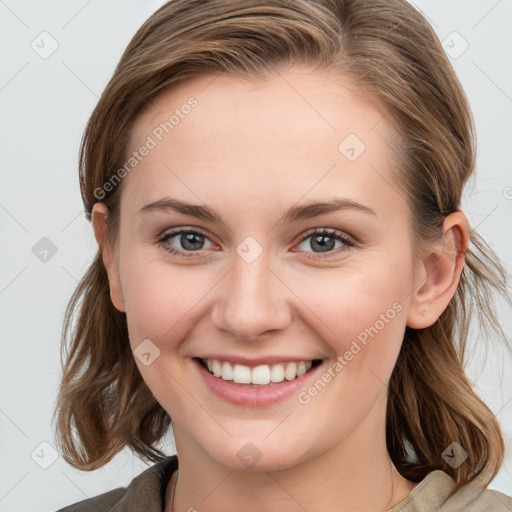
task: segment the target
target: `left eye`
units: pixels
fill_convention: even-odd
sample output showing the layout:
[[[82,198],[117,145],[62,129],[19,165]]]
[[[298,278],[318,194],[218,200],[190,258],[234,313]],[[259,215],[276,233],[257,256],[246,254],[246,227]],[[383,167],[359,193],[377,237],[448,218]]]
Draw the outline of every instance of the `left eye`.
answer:
[[[355,245],[351,239],[331,229],[323,229],[317,230],[304,237],[298,247],[305,245],[312,249],[318,249],[318,252],[313,250],[314,253],[336,253],[341,250],[347,250]],[[342,247],[335,248],[336,242],[341,242]],[[301,250],[308,252],[306,249],[302,248]],[[308,239],[310,243],[307,243]]]

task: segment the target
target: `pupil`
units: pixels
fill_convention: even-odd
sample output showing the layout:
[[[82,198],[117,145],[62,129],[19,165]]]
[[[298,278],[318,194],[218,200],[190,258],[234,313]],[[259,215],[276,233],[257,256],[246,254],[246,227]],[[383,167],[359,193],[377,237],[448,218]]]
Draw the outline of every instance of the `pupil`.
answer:
[[[314,245],[316,242],[318,248],[321,250],[318,252],[326,252],[333,249],[335,240],[331,237],[327,235],[318,235],[312,239],[311,246],[314,250],[315,249]]]
[[[182,245],[185,249],[196,250],[201,247],[197,247],[193,245],[198,243],[201,245],[201,243],[200,236],[196,234],[192,233],[190,233],[182,235],[181,240]]]

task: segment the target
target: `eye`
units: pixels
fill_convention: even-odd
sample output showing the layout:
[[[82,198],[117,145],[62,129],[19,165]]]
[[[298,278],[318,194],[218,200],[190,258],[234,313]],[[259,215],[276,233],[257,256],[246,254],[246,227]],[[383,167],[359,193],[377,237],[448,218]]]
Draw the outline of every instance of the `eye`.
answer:
[[[308,252],[308,248],[312,249],[315,254],[329,253],[327,255],[335,254],[341,251],[346,251],[355,246],[355,242],[348,237],[333,229],[324,229],[316,229],[303,238],[299,245],[302,251]],[[341,245],[336,248],[336,243],[342,244]],[[313,256],[307,256],[310,258]]]
[[[156,242],[166,251],[173,255],[180,257],[197,257],[199,251],[208,249],[214,246],[205,233],[197,229],[187,228],[180,228],[167,233]],[[309,252],[308,249],[312,249],[315,254],[319,255],[327,253],[327,256],[337,253],[341,251],[346,251],[355,246],[355,242],[350,238],[333,229],[322,228],[324,229],[315,229],[302,239],[299,245],[299,250],[305,252]],[[318,256],[306,256],[309,258],[315,258]],[[341,246],[336,247],[336,244],[341,244]]]
[[[201,250],[210,248],[214,245],[209,241],[206,234],[196,229],[186,228],[181,228],[167,233],[157,241],[166,251],[174,255],[182,257],[190,257],[197,256],[195,253]],[[205,241],[212,245],[204,247]],[[172,243],[174,247],[171,246]]]

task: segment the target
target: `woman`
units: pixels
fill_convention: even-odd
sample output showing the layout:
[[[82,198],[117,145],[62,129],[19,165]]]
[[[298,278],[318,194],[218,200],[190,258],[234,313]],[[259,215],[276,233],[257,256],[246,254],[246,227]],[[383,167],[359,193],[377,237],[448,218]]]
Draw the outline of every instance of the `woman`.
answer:
[[[487,297],[494,287],[505,295],[505,273],[495,255],[471,227],[460,208],[463,186],[475,168],[473,126],[467,100],[435,34],[422,16],[404,1],[176,0],[164,5],[146,21],[130,43],[88,123],[81,151],[81,185],[83,200],[99,246],[98,254],[69,303],[64,334],[69,343],[57,406],[57,433],[63,457],[78,469],[92,470],[104,465],[126,445],[154,465],[123,488],[62,510],[226,511],[255,510],[361,511],[510,510],[512,499],[485,488],[502,464],[504,447],[498,421],[472,389],[461,364],[472,312],[501,332]],[[178,456],[166,458],[155,446],[172,424]]]

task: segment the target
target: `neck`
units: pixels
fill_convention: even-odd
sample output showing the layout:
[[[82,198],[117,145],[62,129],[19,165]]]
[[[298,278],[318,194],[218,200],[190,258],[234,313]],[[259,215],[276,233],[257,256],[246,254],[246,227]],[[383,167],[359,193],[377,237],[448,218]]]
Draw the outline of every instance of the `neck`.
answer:
[[[271,471],[241,470],[221,464],[202,449],[179,428],[175,426],[174,430],[179,460],[179,473],[176,484],[173,508],[170,499],[166,500],[166,512],[204,511],[213,512],[237,512],[241,510],[265,510],[269,512],[295,512],[301,509],[311,512],[334,510],[341,512],[352,512],[366,510],[377,512],[387,512],[410,493],[415,484],[403,478],[394,467],[387,451],[385,439],[385,428],[380,429],[382,435],[376,435],[374,417],[366,425],[360,424],[349,437],[336,445],[314,457],[307,457],[290,467]],[[170,485],[167,494],[171,495]]]

